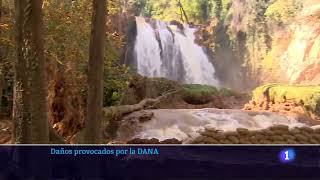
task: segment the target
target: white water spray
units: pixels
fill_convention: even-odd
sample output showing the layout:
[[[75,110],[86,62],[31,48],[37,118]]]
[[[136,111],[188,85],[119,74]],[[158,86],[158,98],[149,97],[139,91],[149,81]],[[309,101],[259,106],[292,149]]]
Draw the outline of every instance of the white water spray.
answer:
[[[198,84],[206,84],[215,86],[219,86],[219,82],[215,77],[215,70],[213,65],[210,61],[203,49],[203,48],[195,43],[195,37],[194,33],[197,29],[189,27],[189,25],[183,25],[183,29],[181,29],[175,25],[171,25],[168,23],[155,20],[153,24],[146,22],[146,19],[142,17],[136,17],[137,29],[137,34],[135,46],[135,50],[138,70],[139,74],[150,77],[163,77],[174,80],[181,81],[185,83]]]

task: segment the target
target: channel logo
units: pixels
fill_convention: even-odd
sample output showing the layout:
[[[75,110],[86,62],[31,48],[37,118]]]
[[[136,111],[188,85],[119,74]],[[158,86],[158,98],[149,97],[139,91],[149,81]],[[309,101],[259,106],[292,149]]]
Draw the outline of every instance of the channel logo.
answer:
[[[283,149],[279,154],[279,158],[282,163],[286,163],[293,162],[295,160],[296,154],[293,148],[289,148],[287,149]]]

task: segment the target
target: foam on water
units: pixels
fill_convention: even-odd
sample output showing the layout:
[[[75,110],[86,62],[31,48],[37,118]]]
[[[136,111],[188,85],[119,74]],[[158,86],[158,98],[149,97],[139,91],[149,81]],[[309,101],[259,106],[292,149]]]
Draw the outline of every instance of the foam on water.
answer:
[[[154,118],[151,120],[142,124],[142,128],[136,132],[132,138],[140,138],[145,139],[156,138],[160,140],[175,138],[179,140],[185,140],[188,138],[193,138],[197,136],[202,129],[209,128],[213,128],[224,131],[234,131],[238,128],[246,128],[250,130],[255,130],[264,129],[274,125],[280,125],[280,124],[289,126],[289,128],[306,126],[305,125],[292,118],[265,112],[254,112],[238,110],[229,110],[207,109],[200,109],[196,110],[153,110],[154,114]]]

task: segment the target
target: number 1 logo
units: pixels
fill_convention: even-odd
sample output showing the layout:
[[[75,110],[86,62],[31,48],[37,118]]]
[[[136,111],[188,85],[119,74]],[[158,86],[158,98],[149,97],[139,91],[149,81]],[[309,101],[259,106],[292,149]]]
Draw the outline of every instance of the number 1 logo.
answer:
[[[289,157],[289,151],[285,151],[285,160],[289,161],[290,160]]]
[[[283,149],[279,154],[279,158],[282,163],[287,163],[292,162],[295,158],[296,155],[294,149],[290,148],[291,149]]]

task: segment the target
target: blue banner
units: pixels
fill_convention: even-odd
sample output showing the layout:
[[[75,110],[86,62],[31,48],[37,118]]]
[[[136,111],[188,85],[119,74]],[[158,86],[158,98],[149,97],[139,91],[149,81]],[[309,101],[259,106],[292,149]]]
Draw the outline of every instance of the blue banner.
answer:
[[[0,177],[7,179],[24,179],[28,178],[45,179],[77,178],[84,179],[162,179],[254,179],[256,180],[265,179],[320,179],[320,146],[293,146],[289,147],[279,146],[175,146],[69,146],[51,146],[0,146]]]

